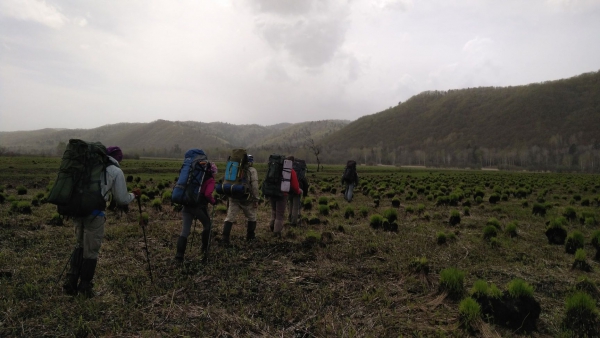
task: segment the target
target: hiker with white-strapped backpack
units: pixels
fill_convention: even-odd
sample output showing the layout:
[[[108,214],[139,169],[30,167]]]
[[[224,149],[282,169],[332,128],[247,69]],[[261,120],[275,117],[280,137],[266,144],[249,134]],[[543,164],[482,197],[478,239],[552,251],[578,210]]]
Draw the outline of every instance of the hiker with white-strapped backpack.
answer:
[[[356,161],[352,160],[348,160],[346,166],[342,175],[342,184],[344,187],[344,197],[346,201],[351,202],[353,195],[353,191],[356,185],[358,185],[359,180],[356,168]]]
[[[303,193],[301,194],[296,194],[292,192],[288,195],[289,221],[291,226],[298,226],[301,222],[301,202],[302,198],[307,196],[309,185],[308,180],[306,176],[307,168],[306,162],[303,159],[294,159],[292,167],[296,174],[299,185],[299,187]]]
[[[203,227],[201,238],[201,251],[203,255],[202,261],[206,262],[208,258],[208,250],[212,225],[208,210],[208,204],[215,205],[216,201],[213,197],[215,182],[214,177],[217,173],[217,166],[213,163],[208,162],[208,158],[201,149],[191,149],[186,152],[184,162],[180,171],[180,175],[177,183],[173,190],[172,197],[173,202],[183,205],[182,212],[182,229],[177,242],[175,260],[178,264],[183,262],[185,252],[192,225],[194,219],[198,219],[201,223]]]
[[[216,187],[216,192],[223,195],[228,198],[228,206],[227,215],[224,221],[224,225],[222,235],[222,243],[227,246],[230,245],[230,236],[234,220],[241,210],[246,218],[246,240],[250,241],[255,239],[255,234],[257,223],[257,211],[259,198],[258,179],[258,175],[256,170],[253,166],[254,160],[253,156],[247,153],[246,149],[239,149],[233,149],[227,161],[224,178]]]
[[[99,254],[104,234],[106,202],[112,197],[118,205],[127,205],[142,193],[136,188],[132,193],[128,193],[124,175],[119,165],[123,158],[122,150],[118,147],[111,147],[107,148],[99,142],[87,142],[71,138],[63,155],[57,179],[48,196],[48,202],[56,204],[59,214],[73,219],[77,244],[69,260],[69,267],[66,283],[62,286],[65,292],[72,295],[81,294],[87,297],[94,297],[92,280],[95,274]]]
[[[283,229],[283,224],[285,215],[285,211],[289,193],[298,195],[302,195],[303,191],[300,189],[296,173],[293,169],[294,156],[290,156],[286,157],[282,155],[272,154],[269,158],[267,173],[262,185],[262,191],[265,196],[269,198],[271,209],[270,227],[274,237],[281,237]]]

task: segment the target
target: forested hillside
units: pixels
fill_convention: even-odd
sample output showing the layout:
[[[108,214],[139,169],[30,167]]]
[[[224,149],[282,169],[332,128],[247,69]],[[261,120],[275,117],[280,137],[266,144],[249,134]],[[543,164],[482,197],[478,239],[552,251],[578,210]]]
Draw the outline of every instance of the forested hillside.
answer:
[[[593,72],[567,79],[514,87],[496,87],[424,92],[394,107],[379,113],[362,117],[322,141],[325,145],[326,160],[340,162],[351,156],[364,163],[464,167],[478,167],[487,166],[510,167],[514,166],[537,169],[598,171],[600,160],[600,72]]]

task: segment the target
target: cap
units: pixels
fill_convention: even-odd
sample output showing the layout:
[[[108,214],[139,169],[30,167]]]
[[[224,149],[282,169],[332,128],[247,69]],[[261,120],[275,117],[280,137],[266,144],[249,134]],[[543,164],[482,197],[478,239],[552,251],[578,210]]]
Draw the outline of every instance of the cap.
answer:
[[[253,161],[253,155],[248,154],[247,156],[248,160],[249,163],[253,163],[254,159]]]
[[[112,157],[119,162],[121,162],[123,158],[123,154],[121,150],[118,146],[112,146],[107,148],[107,155],[111,156]]]

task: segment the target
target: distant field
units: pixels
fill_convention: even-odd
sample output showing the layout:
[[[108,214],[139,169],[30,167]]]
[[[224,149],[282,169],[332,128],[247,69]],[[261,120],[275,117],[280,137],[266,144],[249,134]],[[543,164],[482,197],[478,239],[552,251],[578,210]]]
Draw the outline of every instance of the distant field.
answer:
[[[304,201],[302,227],[285,227],[283,239],[273,238],[268,227],[270,208],[265,202],[260,205],[256,242],[245,242],[245,224],[241,217],[234,227],[230,249],[220,245],[225,206],[221,201],[214,210],[214,231],[209,263],[200,263],[198,225],[182,269],[171,265],[181,225],[181,214],[175,211],[168,198],[182,161],[151,159],[127,160],[121,165],[126,176],[131,176],[130,189],[140,187],[144,194],[142,210],[150,215],[147,231],[154,283],[150,283],[136,204],[127,213],[109,211],[95,282],[98,297],[88,300],[64,295],[57,280],[74,246],[72,222],[57,222],[54,206],[44,202],[59,167],[59,158],[0,157],[0,337],[84,336],[329,337],[462,337],[466,336],[505,337],[520,336],[527,327],[508,327],[481,314],[469,318],[465,298],[481,299],[481,285],[485,284],[509,296],[518,278],[533,290],[532,297],[542,307],[538,318],[526,334],[535,337],[569,337],[591,325],[590,334],[599,334],[600,321],[595,317],[577,327],[567,313],[566,300],[579,290],[599,304],[600,258],[592,238],[600,239],[600,175],[443,170],[381,166],[358,166],[360,181],[351,204],[342,199],[340,177],[344,166],[327,166],[320,172],[309,166],[310,194]],[[548,244],[547,227],[563,228],[568,236],[565,244]],[[448,283],[452,267],[465,276]],[[575,254],[567,252],[582,237],[582,250]],[[256,163],[261,180],[267,165]],[[225,163],[218,163],[221,174]]]

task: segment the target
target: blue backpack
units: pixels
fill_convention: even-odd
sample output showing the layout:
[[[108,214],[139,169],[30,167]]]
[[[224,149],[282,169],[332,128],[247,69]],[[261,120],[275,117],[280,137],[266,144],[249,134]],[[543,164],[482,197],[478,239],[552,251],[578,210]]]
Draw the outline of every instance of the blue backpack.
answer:
[[[208,158],[202,149],[190,149],[185,153],[185,157],[181,168],[177,182],[173,189],[171,199],[173,203],[180,204],[186,206],[194,206],[198,205],[201,199],[201,188],[206,173],[209,168]]]

